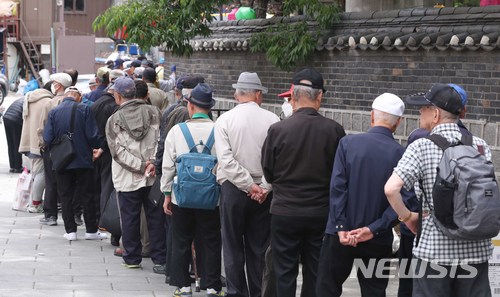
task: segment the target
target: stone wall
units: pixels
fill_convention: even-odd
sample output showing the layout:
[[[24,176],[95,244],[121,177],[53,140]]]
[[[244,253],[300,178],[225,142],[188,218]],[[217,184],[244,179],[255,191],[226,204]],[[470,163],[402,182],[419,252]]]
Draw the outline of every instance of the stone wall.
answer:
[[[468,111],[465,122],[474,135],[484,138],[494,151],[493,157],[496,167],[500,169],[500,86],[497,81],[500,76],[500,56],[498,51],[481,51],[469,52],[420,50],[416,51],[371,51],[347,50],[338,52],[319,51],[307,65],[318,69],[325,77],[327,93],[324,98],[322,112],[326,117],[334,119],[343,125],[348,133],[358,133],[367,131],[370,123],[369,114],[372,99],[384,92],[391,92],[403,97],[409,94],[425,91],[434,83],[455,83],[463,86],[469,93]],[[281,102],[276,95],[289,89],[293,72],[284,72],[277,69],[266,61],[264,55],[240,51],[205,51],[195,53],[189,58],[173,57],[166,53],[167,64],[176,64],[178,74],[202,74],[214,88],[219,102],[216,107],[228,109],[234,106],[232,83],[236,82],[241,71],[253,71],[258,73],[265,86],[269,88],[269,93],[265,97],[265,107],[279,115]],[[404,145],[408,134],[418,126],[418,110],[408,106],[404,122],[396,133],[396,139]]]
[[[368,51],[354,50],[317,52],[312,60],[304,66],[316,68],[325,77],[327,93],[322,107],[333,109],[369,111],[372,99],[384,92],[391,92],[401,97],[428,90],[433,83],[454,83],[463,86],[469,95],[467,119],[500,122],[500,51],[429,51],[421,49],[417,51]],[[166,57],[167,63],[177,64],[178,73],[201,74],[216,89],[218,98],[232,98],[233,92],[231,85],[237,81],[239,74],[243,71],[252,71],[258,73],[265,86],[269,88],[269,93],[265,98],[271,102],[279,103],[278,94],[289,89],[293,72],[282,72],[266,61],[263,54],[253,54],[243,51],[212,51],[208,52],[196,52],[189,58]],[[409,114],[419,114],[415,108],[409,107]]]
[[[408,95],[426,91],[435,83],[454,83],[462,86],[469,94],[465,123],[474,134],[485,139],[494,151],[493,156],[496,166],[500,171],[500,53],[500,6],[485,7],[435,8],[421,8],[374,12],[348,13],[341,14],[341,21],[333,27],[329,35],[317,41],[315,54],[307,63],[296,68],[313,67],[323,74],[328,92],[324,96],[322,111],[326,117],[333,118],[342,124],[348,133],[366,132],[369,127],[369,113],[373,99],[384,92],[391,92],[403,98]],[[166,64],[177,64],[178,74],[202,74],[215,89],[219,108],[229,108],[234,105],[232,84],[236,82],[240,73],[244,71],[257,72],[270,93],[265,96],[265,106],[279,114],[281,101],[276,95],[289,89],[293,72],[285,72],[277,69],[267,61],[264,53],[251,53],[248,45],[252,34],[279,23],[301,21],[302,17],[219,22],[211,24],[213,35],[208,37],[197,37],[190,41],[196,52],[189,58],[173,57],[166,52]],[[405,120],[396,133],[396,138],[404,145],[409,132],[418,127],[418,110],[414,107],[407,107]]]

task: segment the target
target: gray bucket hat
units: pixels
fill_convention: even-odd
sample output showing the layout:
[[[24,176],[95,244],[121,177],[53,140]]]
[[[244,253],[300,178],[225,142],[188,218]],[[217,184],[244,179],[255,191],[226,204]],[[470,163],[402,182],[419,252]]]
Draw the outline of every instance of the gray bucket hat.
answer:
[[[236,84],[232,84],[233,89],[244,89],[259,90],[263,92],[265,95],[268,91],[268,89],[262,85],[261,81],[257,74],[258,73],[250,72],[245,72],[241,73],[238,80]]]

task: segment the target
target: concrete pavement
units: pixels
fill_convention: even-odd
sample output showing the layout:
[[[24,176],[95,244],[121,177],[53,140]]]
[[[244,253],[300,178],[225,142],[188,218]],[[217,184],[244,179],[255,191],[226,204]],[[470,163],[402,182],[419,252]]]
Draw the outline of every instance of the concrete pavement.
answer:
[[[142,269],[128,269],[121,266],[122,259],[113,255],[114,247],[110,245],[109,240],[97,241],[83,239],[85,231],[83,227],[78,227],[78,241],[70,242],[63,238],[64,230],[62,218],[58,218],[58,226],[39,225],[38,220],[43,216],[10,210],[19,174],[8,173],[9,169],[4,127],[0,124],[0,264],[0,296],[10,297],[21,296],[70,296],[74,297],[93,296],[105,297],[110,296],[172,296],[174,288],[164,283],[164,276],[153,273],[151,259],[143,259]],[[356,278],[351,276],[344,286],[344,296],[360,296]],[[397,283],[391,279],[387,296],[396,296]],[[3,106],[8,106],[15,98],[8,95]],[[206,296],[204,291],[192,295],[195,296]]]

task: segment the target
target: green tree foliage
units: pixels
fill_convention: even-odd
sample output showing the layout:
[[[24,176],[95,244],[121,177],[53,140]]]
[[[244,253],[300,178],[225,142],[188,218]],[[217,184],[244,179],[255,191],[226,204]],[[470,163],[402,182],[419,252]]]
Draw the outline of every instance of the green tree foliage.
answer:
[[[102,28],[111,36],[116,31],[126,26],[128,36],[127,41],[132,43],[136,43],[142,48],[148,49],[152,46],[163,46],[175,55],[182,56],[192,54],[193,50],[189,44],[189,40],[196,36],[208,36],[211,32],[208,27],[208,23],[211,19],[210,15],[214,7],[227,3],[227,0],[213,0],[209,1],[203,0],[128,0],[125,4],[111,7],[95,19],[93,23],[93,29],[98,30]]]
[[[96,18],[93,23],[93,30],[104,29],[108,34],[112,35],[119,29],[126,27],[127,41],[131,43],[137,43],[140,47],[145,49],[155,46],[160,46],[178,56],[190,56],[194,50],[188,42],[196,36],[209,36],[211,32],[207,24],[213,20],[210,15],[215,8],[234,1],[222,0],[128,0],[125,4],[111,7]],[[309,21],[287,24],[281,24],[270,28],[264,32],[254,35],[250,42],[251,52],[264,51],[268,60],[281,69],[289,70],[299,63],[304,63],[314,51],[316,42],[322,31],[328,29],[338,18],[339,7],[335,4],[324,4],[317,0],[280,0],[284,16],[289,15],[294,12],[299,12],[307,15]],[[308,22],[313,20],[319,24],[315,32],[310,32]],[[254,6],[267,6],[267,0],[249,1]]]
[[[310,31],[307,20],[295,23],[285,24],[281,24],[269,28],[263,32],[259,33],[253,35],[250,41],[250,50],[253,52],[265,52],[267,59],[280,69],[288,71],[300,64],[305,63],[310,56],[315,52],[316,41],[321,35],[323,31],[329,29],[334,23],[338,21],[340,9],[336,4],[324,4],[317,0],[290,0],[283,3],[283,14],[288,15],[297,11],[302,11],[309,19],[317,22],[319,27],[314,31]]]

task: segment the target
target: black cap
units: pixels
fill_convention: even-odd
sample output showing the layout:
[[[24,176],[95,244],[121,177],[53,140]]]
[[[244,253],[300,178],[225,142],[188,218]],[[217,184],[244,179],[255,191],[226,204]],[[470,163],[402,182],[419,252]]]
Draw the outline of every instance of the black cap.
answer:
[[[405,96],[404,102],[409,105],[422,106],[432,105],[430,102],[425,99],[426,92],[422,92],[420,93],[413,94],[406,97]]]
[[[453,114],[458,115],[461,113],[463,108],[461,95],[452,87],[446,84],[435,84],[425,96],[426,99],[434,105],[440,108]]]
[[[188,76],[187,78],[186,76],[182,82],[182,88],[192,89],[196,87],[199,83],[204,83],[204,78],[201,76]]]
[[[322,76],[319,72],[314,69],[308,68],[306,68],[296,73],[293,78],[293,85],[307,86],[312,88],[315,89],[320,89],[325,93],[327,92],[324,88],[324,81]],[[312,83],[302,82],[300,81],[306,80],[311,82]]]
[[[140,67],[141,65],[141,61],[137,60],[135,60],[131,62],[130,67]]]
[[[431,88],[425,95],[420,94],[409,96],[405,99],[406,103],[410,105],[423,106],[433,105],[437,107],[453,114],[458,115],[462,112],[463,108],[461,95],[451,86],[447,84],[434,84]]]

